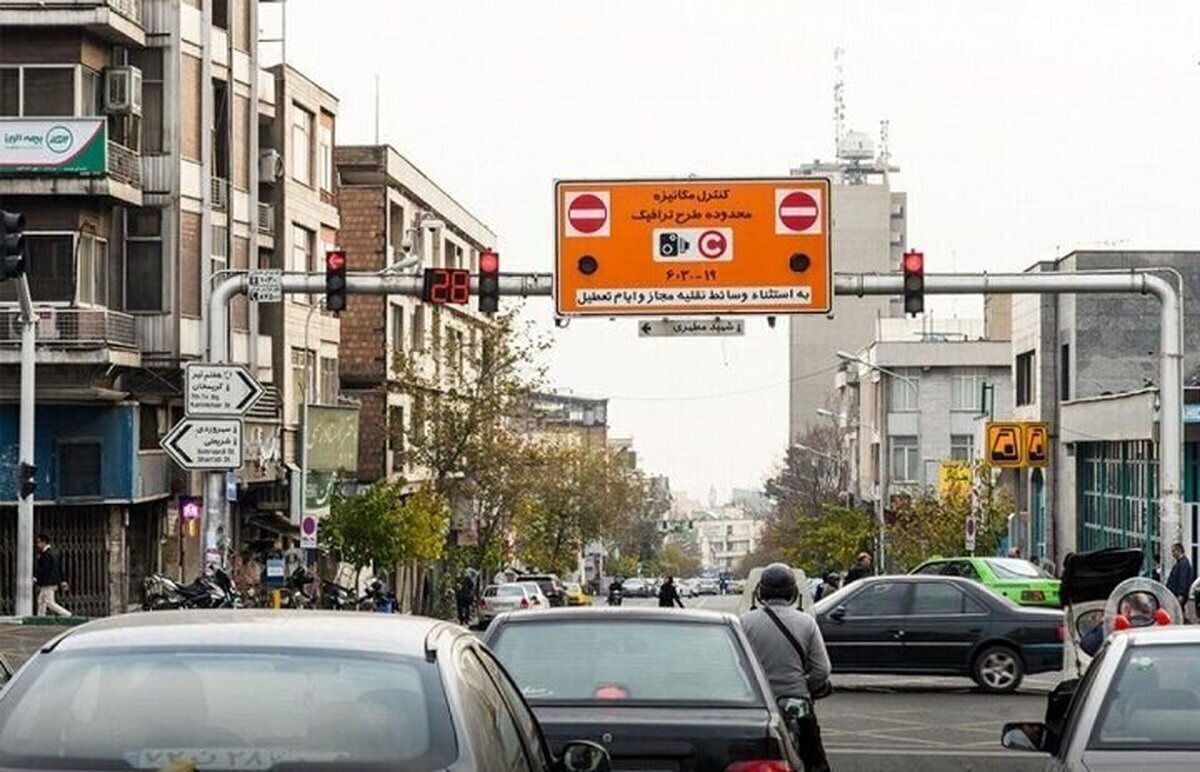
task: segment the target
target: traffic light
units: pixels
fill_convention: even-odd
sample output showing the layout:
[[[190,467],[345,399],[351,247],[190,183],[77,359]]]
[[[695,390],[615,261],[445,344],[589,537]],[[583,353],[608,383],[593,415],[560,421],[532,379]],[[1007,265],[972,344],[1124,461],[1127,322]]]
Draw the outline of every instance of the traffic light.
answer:
[[[498,311],[499,301],[499,275],[500,267],[499,254],[492,250],[485,250],[480,254],[478,288],[479,303],[478,308],[481,313],[493,314]]]
[[[922,252],[914,251],[904,253],[902,262],[904,278],[903,283],[904,312],[908,314],[916,314],[923,311],[924,291],[924,257]]]
[[[326,310],[338,312],[345,310],[347,299],[347,283],[346,272],[347,260],[345,250],[328,250],[326,254],[325,262],[326,268],[325,284],[326,288]]]
[[[19,498],[23,499],[32,496],[36,489],[36,478],[37,466],[24,462],[20,462],[18,472],[18,480]]]
[[[25,273],[26,267],[24,244],[25,217],[21,214],[0,210],[0,281],[19,278]]]

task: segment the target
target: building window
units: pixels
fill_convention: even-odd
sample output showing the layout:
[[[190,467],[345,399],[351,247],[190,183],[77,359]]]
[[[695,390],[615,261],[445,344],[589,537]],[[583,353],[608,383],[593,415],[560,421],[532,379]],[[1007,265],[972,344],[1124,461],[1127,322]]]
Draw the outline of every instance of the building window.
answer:
[[[314,363],[314,352],[292,347],[291,355],[292,402],[294,407],[293,422],[299,422],[302,418],[305,401],[313,395],[316,377]]]
[[[315,232],[299,225],[293,224],[293,240],[289,270],[296,273],[306,273],[312,270],[313,255]],[[308,304],[312,296],[300,293],[290,295],[296,303]]]
[[[77,288],[76,293],[79,304],[106,307],[108,302],[108,274],[107,241],[85,234],[80,236],[78,247],[78,269],[76,277]]]
[[[973,445],[974,439],[973,435],[968,434],[951,436],[951,450],[950,455],[952,460],[969,462],[974,458]]]
[[[1062,400],[1071,400],[1071,382],[1070,377],[1071,367],[1070,346],[1067,342],[1061,345],[1060,360],[1060,396]]]
[[[389,447],[392,459],[392,472],[398,472],[404,467],[405,435],[405,414],[403,406],[388,406],[388,427]]]
[[[1016,358],[1015,368],[1016,372],[1016,404],[1020,406],[1033,404],[1034,398],[1034,350],[1019,354]]]
[[[318,163],[320,183],[320,189],[327,192],[333,192],[333,158],[332,154],[333,138],[331,129],[321,126],[318,133]]]
[[[39,66],[12,66],[0,67],[0,116],[51,117],[68,117],[88,113],[81,105],[95,106],[99,94],[83,95],[77,99],[76,86],[77,73],[84,68],[76,65],[60,66]]]
[[[413,309],[411,329],[411,344],[410,348],[414,351],[420,351],[424,349],[425,343],[425,325],[424,308],[419,305]]]
[[[312,173],[313,153],[313,114],[298,105],[292,104],[292,155],[291,162],[293,179],[311,187],[313,183]]]
[[[463,377],[465,350],[465,336],[462,331],[448,328],[447,333],[446,362],[451,371],[451,379],[459,383]]]
[[[897,482],[915,482],[919,480],[920,466],[918,437],[912,436],[897,436],[890,438],[891,448],[891,478]]]
[[[390,307],[391,317],[390,325],[391,329],[391,346],[392,350],[398,353],[402,352],[404,348],[404,319],[405,315],[403,306],[394,305]]]
[[[977,412],[981,410],[980,402],[982,386],[984,382],[984,374],[976,370],[958,370],[953,372],[951,377],[952,381],[951,410]]]
[[[901,377],[889,376],[889,388],[890,410],[896,412],[919,411],[919,386],[920,370],[913,368],[908,369],[900,369],[896,371]]]
[[[161,154],[164,150],[163,111],[164,88],[163,67],[163,48],[150,47],[131,52],[131,62],[142,71],[142,104],[141,149],[143,153]]]
[[[139,450],[161,450],[159,442],[161,435],[159,424],[159,409],[157,405],[144,403],[139,405]]]
[[[101,465],[102,461],[101,444],[96,441],[74,441],[58,443],[58,458],[57,493],[60,498],[93,497],[101,495]]]
[[[446,238],[445,243],[445,250],[446,268],[451,269],[467,267],[463,263],[463,248]]]
[[[126,311],[154,312],[163,311],[163,275],[161,227],[163,222],[161,209],[148,208],[144,209],[127,210],[126,221],[125,305]]]
[[[75,236],[71,234],[45,234],[25,233],[27,276],[34,301],[71,303],[74,299]],[[14,282],[0,283],[0,299],[15,300]]]
[[[338,360],[334,357],[320,357],[320,379],[318,395],[318,401],[325,405],[336,405],[339,385],[338,372]]]

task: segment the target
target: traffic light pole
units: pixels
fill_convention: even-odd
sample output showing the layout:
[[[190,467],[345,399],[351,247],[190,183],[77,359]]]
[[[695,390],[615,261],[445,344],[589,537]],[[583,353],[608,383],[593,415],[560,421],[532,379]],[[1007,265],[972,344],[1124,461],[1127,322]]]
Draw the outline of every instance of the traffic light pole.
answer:
[[[995,294],[1152,294],[1160,303],[1160,352],[1159,357],[1160,443],[1159,478],[1161,556],[1169,562],[1170,544],[1183,541],[1182,496],[1182,309],[1180,293],[1170,282],[1150,272],[1103,272],[992,274],[925,274],[924,293],[944,295]],[[227,277],[212,293],[209,303],[209,362],[220,363],[228,361],[228,307],[233,297],[246,292],[248,280],[245,274]],[[206,554],[215,553],[225,563],[227,542],[222,546],[219,535],[228,535],[228,511],[224,497],[224,472],[211,472],[207,475],[204,530]],[[834,291],[837,296],[903,296],[905,278],[900,274],[835,274]],[[422,296],[423,278],[418,275],[383,276],[372,274],[349,274],[346,291],[350,294]],[[553,274],[502,274],[499,278],[500,296],[551,296],[553,289]],[[283,294],[317,294],[325,291],[324,274],[295,274],[282,277]],[[29,366],[30,418],[32,422],[32,346],[30,342]],[[30,305],[26,335],[32,340],[32,309]],[[471,276],[471,294],[478,294],[478,277]],[[32,425],[28,434],[28,457],[32,463]],[[22,432],[22,458],[27,446]]]
[[[21,315],[20,380],[19,413],[19,469],[32,468],[35,462],[34,449],[36,319],[27,276],[23,274],[17,280],[17,293]],[[23,475],[17,475],[16,486],[17,500],[17,516],[15,604],[15,614],[19,617],[32,616],[33,610],[34,493],[23,495]]]

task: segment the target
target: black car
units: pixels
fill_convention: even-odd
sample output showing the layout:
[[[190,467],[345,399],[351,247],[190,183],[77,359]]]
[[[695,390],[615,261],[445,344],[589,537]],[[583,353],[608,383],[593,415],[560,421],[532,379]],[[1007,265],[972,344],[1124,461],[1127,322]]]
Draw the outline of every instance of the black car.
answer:
[[[607,753],[597,744],[556,742],[563,756],[553,757],[533,714],[505,670],[476,637],[454,625],[421,617],[310,611],[192,610],[118,615],[73,628],[42,647],[0,692],[0,771],[149,769],[180,768],[215,770],[280,769],[337,772],[521,770],[563,772],[609,770]]]
[[[1000,693],[1015,691],[1026,674],[1056,671],[1062,667],[1062,611],[1019,606],[975,582],[957,577],[904,575],[862,579],[822,599],[813,609],[828,649],[834,673],[872,673],[971,676],[984,691]]]
[[[565,607],[567,604],[565,590],[557,576],[553,574],[525,574],[517,577],[516,582],[536,582],[550,603],[551,607]]]
[[[617,769],[723,772],[728,769],[802,769],[790,736],[764,676],[734,616],[709,612],[641,607],[610,608],[602,607],[497,616],[485,635],[486,642],[520,686],[553,750],[578,737],[603,742]]]

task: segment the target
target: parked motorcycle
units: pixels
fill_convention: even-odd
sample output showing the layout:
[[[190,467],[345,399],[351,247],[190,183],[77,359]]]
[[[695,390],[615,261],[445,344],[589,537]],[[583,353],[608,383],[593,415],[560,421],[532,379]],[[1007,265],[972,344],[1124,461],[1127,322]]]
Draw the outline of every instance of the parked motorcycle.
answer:
[[[358,610],[363,611],[368,611],[380,613],[395,613],[397,606],[397,600],[395,594],[388,590],[381,580],[376,579],[371,583],[366,592],[358,601]]]
[[[145,598],[142,609],[149,611],[190,608],[208,609],[223,608],[239,608],[243,605],[241,597],[228,574],[224,570],[217,568],[209,575],[202,575],[190,584],[182,584],[161,573],[154,573],[144,578]]]
[[[340,611],[350,609],[355,606],[355,599],[353,591],[334,582],[322,580],[320,604],[321,608]]]

